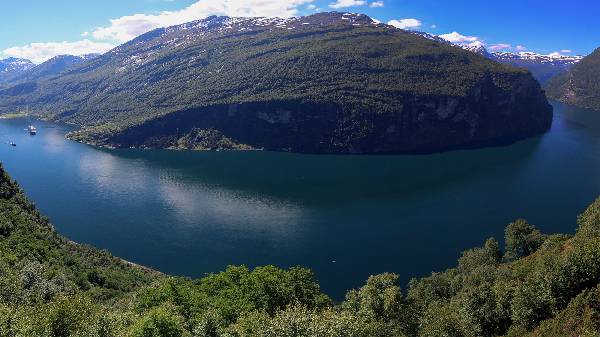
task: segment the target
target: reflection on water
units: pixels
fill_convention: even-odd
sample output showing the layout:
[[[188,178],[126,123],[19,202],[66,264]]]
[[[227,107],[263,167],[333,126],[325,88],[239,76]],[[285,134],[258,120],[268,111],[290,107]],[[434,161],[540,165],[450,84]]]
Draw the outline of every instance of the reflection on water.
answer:
[[[194,276],[221,270],[229,264],[294,266],[301,265],[314,269],[325,290],[339,298],[345,289],[358,286],[371,274],[387,271],[399,272],[404,280],[453,265],[460,251],[482,243],[489,236],[501,237],[505,224],[519,217],[526,218],[548,232],[573,232],[576,215],[600,193],[600,113],[555,104],[556,118],[552,131],[546,135],[505,147],[418,156],[322,156],[259,152],[217,153],[124,150],[106,151],[65,140],[66,127],[39,122],[39,136],[31,137],[24,130],[25,120],[0,120],[0,138],[17,141],[18,147],[0,146],[0,159],[61,233],[75,240],[108,249],[117,255],[171,273]]]
[[[211,186],[201,182],[191,182],[183,183],[186,179],[175,169],[164,169],[157,175],[147,160],[139,159],[123,160],[110,152],[89,151],[82,154],[78,162],[80,182],[99,197],[108,200],[114,199],[115,196],[135,202],[152,195],[156,196],[163,206],[165,212],[171,212],[177,221],[169,224],[169,231],[189,230],[194,227],[204,230],[224,230],[250,232],[256,232],[265,237],[274,240],[286,239],[293,240],[298,228],[299,219],[303,217],[303,207],[292,202],[274,199],[258,194],[252,194],[220,187],[215,185]]]

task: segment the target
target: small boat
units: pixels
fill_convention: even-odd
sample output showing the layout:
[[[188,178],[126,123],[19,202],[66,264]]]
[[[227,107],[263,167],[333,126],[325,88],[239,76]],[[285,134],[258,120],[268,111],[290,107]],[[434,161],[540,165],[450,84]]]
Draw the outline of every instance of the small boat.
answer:
[[[29,130],[30,135],[35,135],[37,134],[37,130],[33,125],[29,125],[28,128],[28,132]]]

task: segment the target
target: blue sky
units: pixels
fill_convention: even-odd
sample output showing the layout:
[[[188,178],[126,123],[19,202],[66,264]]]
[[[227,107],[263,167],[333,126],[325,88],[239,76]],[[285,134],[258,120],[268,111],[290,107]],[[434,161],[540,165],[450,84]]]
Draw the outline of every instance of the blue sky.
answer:
[[[447,36],[459,42],[470,43],[482,43],[492,50],[524,50],[543,53],[588,54],[600,45],[600,0],[573,0],[569,1],[547,0],[504,0],[500,1],[434,0],[161,0],[105,0],[101,1],[63,0],[58,1],[38,0],[3,0],[0,15],[0,58],[11,56],[24,57],[39,62],[57,54],[79,54],[104,51],[152,28],[184,22],[214,14],[237,16],[284,16],[309,14],[319,10],[324,11],[336,10],[365,13],[385,23],[391,22],[400,27],[419,30],[439,35],[457,32]]]

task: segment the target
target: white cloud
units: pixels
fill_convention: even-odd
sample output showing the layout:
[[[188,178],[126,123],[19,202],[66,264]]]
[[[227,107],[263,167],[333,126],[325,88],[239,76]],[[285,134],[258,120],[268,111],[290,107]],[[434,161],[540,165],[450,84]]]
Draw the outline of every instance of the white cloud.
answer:
[[[498,43],[500,44],[496,44],[489,46],[489,49],[493,51],[504,50],[508,49],[512,49],[512,47],[510,44],[502,43]]]
[[[58,42],[36,43],[32,43],[28,45],[9,48],[4,50],[3,53],[5,56],[22,58],[28,59],[35,63],[41,63],[55,56],[68,54],[71,55],[83,55],[93,53],[104,53],[116,46],[110,43],[90,41],[89,38],[74,42]]]
[[[564,49],[559,52],[561,53],[565,53],[569,54],[567,53],[572,53],[573,51],[569,49]]]
[[[420,20],[412,18],[406,18],[408,19],[393,20],[389,21],[388,24],[397,28],[404,29],[417,28],[421,26],[422,24]]]
[[[385,5],[384,1],[375,1],[370,4],[370,7],[375,8],[381,8],[385,6]]]
[[[45,61],[55,56],[65,54],[80,55],[92,53],[103,53],[113,48],[118,44],[128,41],[155,28],[170,26],[205,18],[211,15],[223,15],[235,17],[252,17],[256,16],[277,17],[288,17],[298,15],[300,6],[307,5],[308,9],[320,11],[319,7],[311,7],[315,0],[200,0],[185,8],[175,11],[166,11],[155,14],[134,14],[110,20],[110,25],[98,28],[94,31],[81,33],[83,40],[72,42],[56,42],[34,43],[24,46],[13,47],[2,51],[1,55],[26,58],[36,63]]]
[[[335,9],[339,9],[356,6],[362,6],[366,4],[366,1],[362,0],[338,0],[334,3],[330,3],[329,7]]]
[[[439,35],[439,37],[450,42],[462,44],[475,42],[481,40],[477,37],[473,36],[466,36],[459,33],[455,31],[451,33]]]
[[[524,51],[528,49],[527,47],[526,49],[526,47],[522,45],[518,45],[514,48],[518,51]]]
[[[437,27],[438,26],[434,24],[430,26],[432,29],[436,29]]]
[[[124,42],[128,41],[155,28],[171,26],[205,18],[211,15],[223,15],[235,17],[253,17],[257,16],[278,17],[288,17],[297,15],[299,6],[312,3],[315,1],[313,0],[201,0],[183,9],[176,11],[166,11],[156,14],[134,14],[110,20],[110,25],[106,27],[100,27],[91,34],[97,39]],[[363,1],[349,0],[350,2],[365,2]],[[338,2],[347,2],[348,0],[340,0]]]

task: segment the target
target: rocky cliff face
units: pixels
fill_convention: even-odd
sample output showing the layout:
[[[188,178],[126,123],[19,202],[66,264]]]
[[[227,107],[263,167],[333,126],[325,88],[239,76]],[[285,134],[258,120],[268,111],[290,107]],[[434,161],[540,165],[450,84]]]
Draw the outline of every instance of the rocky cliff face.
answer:
[[[206,150],[224,149],[237,150],[260,149],[306,153],[343,153],[347,154],[392,153],[426,153],[453,149],[505,144],[547,131],[551,126],[552,110],[537,82],[529,74],[519,74],[510,88],[502,88],[489,76],[482,79],[467,96],[403,96],[401,108],[393,112],[380,113],[372,111],[350,111],[343,106],[334,104],[322,104],[306,101],[276,101],[218,105],[197,109],[185,110],[152,120],[113,135],[94,141],[95,145],[115,147],[168,148]],[[73,134],[74,139],[86,141],[86,132]]]

